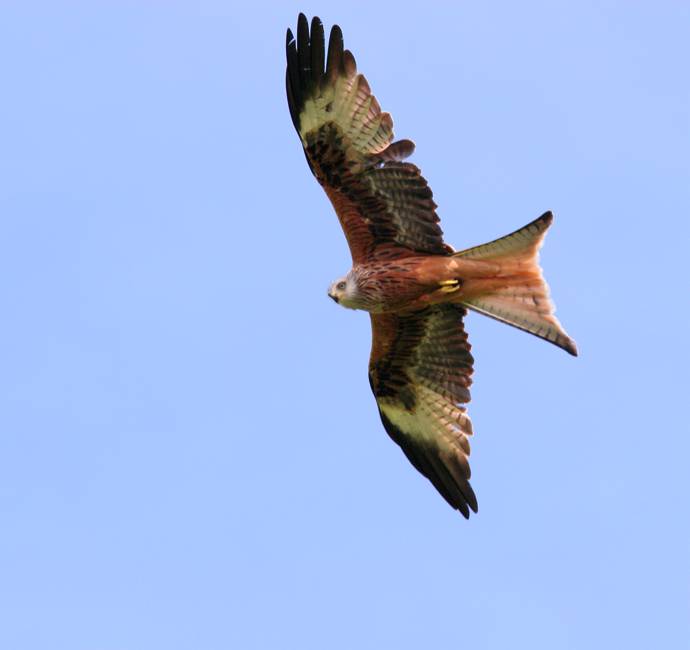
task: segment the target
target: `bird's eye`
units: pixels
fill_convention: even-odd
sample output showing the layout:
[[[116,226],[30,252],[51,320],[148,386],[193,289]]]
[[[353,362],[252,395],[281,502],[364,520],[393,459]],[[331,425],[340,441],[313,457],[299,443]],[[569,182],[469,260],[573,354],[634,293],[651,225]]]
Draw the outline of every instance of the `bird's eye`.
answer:
[[[346,283],[343,281],[342,281],[338,283],[336,288],[339,290],[344,290],[346,287]]]

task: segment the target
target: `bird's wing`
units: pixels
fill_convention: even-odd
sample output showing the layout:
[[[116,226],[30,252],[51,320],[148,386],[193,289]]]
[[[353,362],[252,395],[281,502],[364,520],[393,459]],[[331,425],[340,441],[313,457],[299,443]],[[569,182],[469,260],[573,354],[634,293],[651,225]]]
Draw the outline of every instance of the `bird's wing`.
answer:
[[[470,471],[468,460],[470,449],[468,437],[472,434],[471,422],[463,405],[469,402],[473,359],[463,326],[466,310],[459,305],[443,304],[407,314],[371,314],[373,340],[369,368],[369,378],[385,429],[415,467],[428,478],[450,505],[468,518],[470,509],[477,513],[477,500],[469,483]]]
[[[357,73],[355,59],[348,50],[343,50],[342,32],[337,25],[332,28],[326,55],[323,25],[317,17],[312,20],[311,31],[305,15],[299,15],[296,41],[289,28],[287,32],[287,58],[286,87],[291,116],[302,143],[309,166],[333,204],[345,233],[354,263],[380,258],[396,258],[417,254],[445,254],[452,250],[444,244],[430,188],[417,167],[401,161],[413,152],[414,144],[408,140],[393,141],[393,123],[390,114],[382,112],[364,77]]]

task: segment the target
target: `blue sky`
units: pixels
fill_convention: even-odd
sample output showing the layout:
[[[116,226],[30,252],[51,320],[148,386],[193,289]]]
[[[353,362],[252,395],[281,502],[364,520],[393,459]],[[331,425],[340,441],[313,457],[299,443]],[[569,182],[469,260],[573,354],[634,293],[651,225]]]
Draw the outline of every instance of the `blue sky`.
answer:
[[[4,3],[0,22],[1,120],[0,174],[0,518],[0,648],[63,650],[361,649],[441,647],[487,649],[686,648],[690,637],[690,439],[687,420],[689,308],[690,111],[688,5],[682,2],[426,3],[423,8],[382,3],[167,3],[151,2]],[[370,335],[367,315],[341,310],[326,297],[326,288],[350,266],[346,244],[330,206],[306,166],[284,99],[284,35],[301,10],[340,27],[381,104],[395,119],[396,135],[416,140],[415,162],[431,182],[448,242],[461,249],[508,233],[549,209],[557,215],[541,257],[560,318],[581,349],[577,360],[530,336],[474,314],[466,322],[477,364],[470,412],[476,429],[471,466],[481,511],[468,522],[452,511],[388,439],[380,424],[366,378]]]

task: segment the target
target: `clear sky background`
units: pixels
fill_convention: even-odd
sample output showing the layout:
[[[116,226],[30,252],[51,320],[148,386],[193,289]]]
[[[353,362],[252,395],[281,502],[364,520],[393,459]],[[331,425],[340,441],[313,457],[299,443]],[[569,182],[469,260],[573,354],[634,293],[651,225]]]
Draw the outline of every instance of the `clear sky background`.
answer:
[[[15,650],[143,650],[460,648],[487,649],[681,649],[690,645],[690,433],[688,425],[690,170],[690,6],[687,2],[304,3],[152,2],[5,2],[0,15],[0,647]],[[475,314],[466,325],[475,354],[473,480],[481,511],[468,522],[450,509],[386,436],[366,381],[370,334],[367,315],[340,309],[326,297],[327,285],[350,268],[348,249],[330,205],[308,170],[284,98],[284,38],[300,10],[339,25],[382,106],[394,115],[397,136],[416,140],[415,157],[434,190],[447,240],[459,249],[505,235],[549,209],[557,215],[541,257],[562,322],[581,348],[577,360],[535,338]]]

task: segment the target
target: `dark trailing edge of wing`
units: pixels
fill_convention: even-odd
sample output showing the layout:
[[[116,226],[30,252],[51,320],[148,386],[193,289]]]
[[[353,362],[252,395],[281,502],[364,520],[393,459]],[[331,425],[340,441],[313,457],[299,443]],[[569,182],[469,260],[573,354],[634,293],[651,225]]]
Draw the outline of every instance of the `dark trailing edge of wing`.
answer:
[[[379,408],[379,412],[384,428],[392,440],[398,444],[412,465],[433,484],[436,489],[451,507],[459,511],[465,518],[469,519],[471,509],[474,513],[478,513],[478,503],[474,492],[470,484],[467,480],[458,481],[442,459],[436,456],[434,451],[414,442],[389,420]]]

